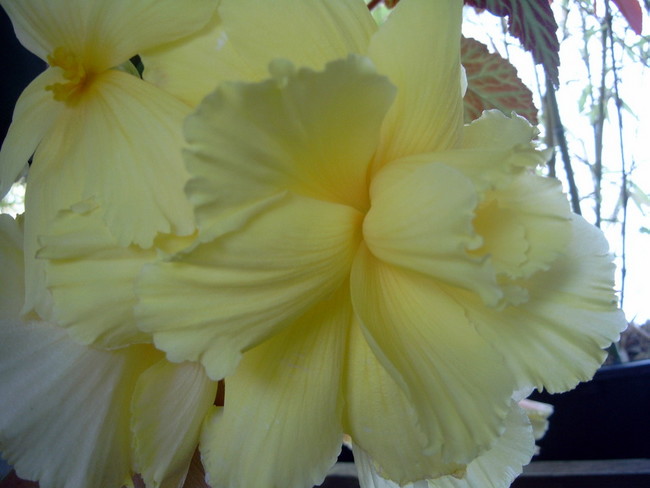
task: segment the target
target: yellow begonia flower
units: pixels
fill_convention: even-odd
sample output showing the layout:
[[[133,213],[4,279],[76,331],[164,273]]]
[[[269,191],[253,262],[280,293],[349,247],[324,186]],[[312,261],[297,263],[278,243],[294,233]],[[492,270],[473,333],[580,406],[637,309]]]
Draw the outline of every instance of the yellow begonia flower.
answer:
[[[27,87],[17,102],[12,123],[0,152],[0,196],[5,195],[33,154],[26,197],[26,257],[32,259],[37,247],[36,236],[47,232],[47,227],[58,211],[88,197],[96,199],[102,206],[104,218],[121,245],[136,244],[148,248],[158,232],[173,232],[180,235],[193,233],[192,213],[182,191],[188,176],[179,153],[182,145],[181,124],[190,108],[177,99],[117,67],[139,52],[190,34],[204,26],[216,6],[215,0],[179,2],[172,0],[1,0],[0,4],[7,12],[23,45],[50,65]],[[35,262],[28,265],[28,309],[35,307],[39,313],[46,314],[48,303],[42,292],[42,270]]]
[[[491,112],[463,128],[459,46],[462,1],[402,0],[384,25],[376,27],[362,0],[321,1],[223,1],[214,24],[223,35],[206,73],[222,62],[252,81],[270,63],[269,76],[259,82],[223,82],[186,121],[187,165],[192,177],[186,188],[200,232],[195,244],[163,262],[146,266],[137,287],[139,326],[172,361],[200,361],[213,381],[226,377],[226,404],[210,416],[202,431],[201,452],[213,487],[281,486],[291,488],[320,483],[336,457],[344,431],[373,459],[383,476],[400,484],[469,472],[469,465],[497,446],[512,415],[512,392],[544,387],[553,391],[565,390],[590,377],[606,356],[604,351],[625,325],[613,291],[613,268],[602,233],[571,214],[559,184],[533,173],[546,157],[530,143],[537,133],[523,118]],[[199,94],[186,89],[183,71],[165,71],[166,56],[194,45],[199,50],[215,31],[208,29],[188,42],[154,54],[159,77],[166,73],[169,91],[180,90],[191,103]]]
[[[42,320],[23,321],[20,316],[24,290],[22,245],[23,235],[19,224],[7,215],[0,215],[0,262],[3,272],[0,276],[0,363],[0,451],[22,479],[39,481],[41,488],[119,488],[130,481],[133,473],[140,472],[148,487],[176,488],[181,485],[198,442],[200,428],[215,399],[217,384],[207,378],[202,367],[195,363],[170,364],[151,345],[137,345],[112,351],[103,351],[84,346],[69,338],[64,330]]]

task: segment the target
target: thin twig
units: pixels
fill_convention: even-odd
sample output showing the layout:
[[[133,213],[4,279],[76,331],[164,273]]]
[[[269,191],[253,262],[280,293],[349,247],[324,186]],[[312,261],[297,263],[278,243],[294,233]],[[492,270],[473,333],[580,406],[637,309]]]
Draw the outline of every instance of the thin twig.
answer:
[[[610,48],[613,76],[614,74],[614,95],[618,120],[619,146],[621,162],[621,190],[623,217],[621,225],[621,272],[620,307],[623,307],[625,294],[626,266],[626,240],[627,218],[628,188],[628,175],[625,157],[623,133],[622,104],[619,91],[619,82],[618,73],[614,50],[614,42],[612,24],[612,19],[609,0],[605,1],[606,15],[606,19],[610,40]]]
[[[562,159],[566,174],[572,210],[576,214],[581,215],[580,200],[569,153],[566,139],[565,130],[561,120],[553,83],[547,75],[546,80],[546,90],[547,106],[552,122],[555,142],[559,146]]]

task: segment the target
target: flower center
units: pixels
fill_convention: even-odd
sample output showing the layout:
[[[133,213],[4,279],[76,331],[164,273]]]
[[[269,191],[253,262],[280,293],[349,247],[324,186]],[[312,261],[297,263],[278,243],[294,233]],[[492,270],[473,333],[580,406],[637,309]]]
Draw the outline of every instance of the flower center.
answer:
[[[53,92],[53,98],[58,101],[69,102],[78,97],[82,89],[87,83],[89,75],[77,56],[69,49],[65,47],[57,47],[47,59],[50,66],[62,69],[63,78],[68,82],[49,85],[44,89]]]

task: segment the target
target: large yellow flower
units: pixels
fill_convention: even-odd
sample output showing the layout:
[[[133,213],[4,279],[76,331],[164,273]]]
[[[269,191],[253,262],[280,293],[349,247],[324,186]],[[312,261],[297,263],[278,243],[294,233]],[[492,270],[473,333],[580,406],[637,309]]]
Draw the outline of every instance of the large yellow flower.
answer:
[[[196,447],[202,422],[214,401],[217,385],[208,379],[200,365],[191,363],[171,364],[150,345],[136,345],[113,351],[103,351],[78,344],[56,325],[37,319],[24,321],[20,316],[24,294],[23,239],[21,226],[7,215],[0,215],[0,334],[0,452],[14,467],[21,478],[39,481],[42,488],[118,488],[129,483],[134,472],[140,472],[148,487],[176,488],[181,485]]]
[[[139,52],[193,33],[205,24],[217,4],[211,0],[194,0],[182,3],[171,0],[1,0],[1,4],[8,14],[23,45],[48,63],[49,67],[25,89],[16,106],[13,121],[0,153],[0,195],[4,195],[33,155],[26,198],[26,258],[32,259],[37,247],[36,236],[47,232],[47,227],[58,211],[88,197],[94,197],[102,206],[105,220],[122,245],[134,243],[148,248],[158,232],[190,233],[194,230],[191,210],[182,192],[187,176],[180,156],[181,122],[189,110],[188,106],[123,69],[115,69]],[[35,262],[28,265],[28,309],[34,306],[42,313],[46,312],[46,301],[42,292],[42,270]]]
[[[536,387],[563,391],[590,377],[604,358],[604,351],[625,324],[612,289],[613,269],[602,234],[571,213],[557,182],[534,175],[545,156],[530,143],[536,132],[524,119],[492,112],[463,128],[459,52],[461,1],[404,0],[378,30],[361,1],[252,2],[223,0],[214,29],[151,59],[160,82],[189,101],[197,98],[182,70],[164,69],[180,52],[189,52],[217,33],[215,62],[205,61],[207,71],[226,65],[245,79],[259,80],[259,70],[270,62],[270,76],[258,82],[226,82],[207,97],[186,123],[188,169],[193,176],[187,188],[200,231],[197,243],[165,262],[146,267],[138,287],[140,326],[173,361],[200,360],[212,379],[226,378],[226,407],[213,414],[202,433],[202,458],[214,486],[305,486],[319,482],[337,455],[343,431],[374,460],[383,476],[402,483],[450,474],[461,477],[466,465],[495,446],[512,414],[512,394]]]

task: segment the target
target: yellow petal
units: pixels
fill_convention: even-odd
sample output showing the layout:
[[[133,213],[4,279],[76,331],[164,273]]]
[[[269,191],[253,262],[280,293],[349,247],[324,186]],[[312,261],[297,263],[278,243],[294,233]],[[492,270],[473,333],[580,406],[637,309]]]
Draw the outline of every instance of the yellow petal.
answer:
[[[519,278],[529,276],[535,272],[548,268],[558,255],[564,252],[571,235],[571,212],[560,183],[553,179],[540,177],[526,172],[514,178],[508,186],[489,193],[478,209],[474,224],[477,232],[483,237],[483,245],[473,252],[477,255],[489,255],[496,271],[507,275],[512,278]]]
[[[271,2],[260,2],[256,0],[223,0],[219,8],[228,42],[232,43],[233,47],[260,77],[265,76],[265,70],[271,61],[278,58],[284,58],[299,66],[322,69],[327,62],[340,58],[345,58],[350,54],[365,54],[371,36],[376,29],[376,25],[365,5],[361,1],[351,0],[341,0],[334,2],[324,2],[317,0],[306,0],[299,2],[288,0],[278,0]]]
[[[618,309],[614,289],[614,269],[605,239],[601,232],[578,216],[573,216],[571,239],[564,254],[554,261],[549,270],[537,273],[527,280],[516,282],[528,291],[529,301],[519,306],[510,306],[499,312],[489,309],[468,294],[461,296],[459,291],[453,292],[466,308],[469,318],[477,324],[480,334],[502,352],[518,382],[518,388],[544,388],[552,392],[564,391],[573,388],[577,383],[591,378],[606,356],[604,349],[617,339],[619,333],[626,325],[623,313]]]
[[[86,69],[97,73],[122,63],[140,51],[190,34],[199,29],[206,23],[216,6],[213,0],[191,0],[180,3],[174,0],[145,0],[134,2],[127,0],[23,0],[19,2],[4,0],[0,2],[9,15],[19,38],[26,47],[43,59],[58,47],[63,47],[79,56]]]
[[[514,382],[505,367],[503,359],[476,331],[466,318],[464,311],[454,299],[443,292],[436,281],[422,274],[388,265],[373,257],[365,247],[361,247],[353,265],[351,277],[352,298],[355,311],[360,319],[365,336],[378,359],[405,392],[416,412],[422,429],[428,440],[428,452],[440,453],[443,462],[465,464],[491,446],[500,434],[508,410]]]
[[[38,156],[33,165],[46,166],[39,170],[47,175],[40,184],[49,185],[62,195],[49,203],[51,213],[66,208],[57,203],[68,194],[76,194],[83,190],[82,198],[94,198],[102,207],[104,218],[121,246],[133,243],[149,248],[158,232],[185,235],[193,233],[192,212],[182,189],[188,178],[181,156],[181,123],[190,108],[161,91],[125,73],[112,71],[102,75],[81,101],[66,110],[39,149]]]
[[[45,90],[45,86],[49,85],[56,79],[57,75],[53,70],[47,70],[32,81],[21,94],[16,104],[13,115],[13,119],[0,151],[0,198],[4,197],[27,164],[41,140],[56,121],[63,107],[52,99],[52,95]]]
[[[145,371],[138,380],[133,399],[133,415],[131,425],[135,440],[134,451],[136,469],[141,475],[147,486],[151,488],[178,488],[182,486],[193,455],[198,445],[200,428],[214,401],[218,384],[209,380],[200,365],[196,363],[174,364],[162,359]]]
[[[330,467],[335,463],[342,441],[341,414],[342,406],[341,383],[346,337],[352,314],[349,298],[349,289],[346,283],[328,299],[321,302],[279,334],[246,353],[236,373],[226,379],[225,407],[215,413],[206,424],[201,441],[201,450],[209,484],[214,488],[237,486],[243,488],[271,487],[296,488],[316,485],[322,483]]]
[[[346,368],[347,378],[345,385],[346,396],[345,431],[353,438],[355,463],[361,450],[372,458],[372,462],[382,476],[401,484],[451,473],[462,470],[463,465],[443,463],[439,453],[425,454],[426,439],[418,424],[417,416],[404,393],[376,358],[364,338],[358,323],[354,323],[350,333]]]
[[[357,445],[353,443],[352,447],[354,458],[354,464],[357,470],[359,484],[360,488],[428,488],[427,480],[421,480],[411,483],[400,484],[384,477],[380,473],[372,457],[365,451]]]
[[[196,106],[207,95],[214,90],[219,83],[225,80],[260,80],[268,76],[268,66],[252,67],[248,62],[233,46],[224,30],[221,18],[216,11],[210,22],[199,31],[192,35],[147,51],[140,52],[140,56],[144,64],[143,78],[192,106]]]
[[[429,488],[508,488],[514,480],[523,471],[523,466],[529,463],[535,451],[535,443],[531,426],[525,412],[515,404],[506,420],[505,431],[492,448],[480,456],[468,465],[465,475],[461,478],[447,476],[437,479],[429,480],[428,484]]]
[[[42,488],[74,488],[95,487],[120,488],[132,475],[131,436],[129,428],[131,397],[138,375],[161,355],[148,346],[136,346],[117,352],[100,351],[76,344],[63,331],[44,322],[18,323],[2,319],[0,323],[0,380],[3,390],[0,400],[0,449],[5,459],[14,466],[18,475],[24,479],[39,480]]]
[[[442,164],[429,164],[408,168],[400,163],[385,168],[373,180],[371,188],[371,208],[365,218],[363,228],[365,242],[373,255],[381,260],[399,267],[426,274],[432,278],[456,285],[479,293],[488,304],[496,305],[502,293],[496,282],[496,276],[488,260],[467,253],[481,246],[481,238],[475,233],[472,225],[478,196],[471,182],[458,171]]]
[[[5,319],[18,320],[24,301],[24,272],[23,249],[23,231],[18,221],[6,214],[0,214],[0,270],[1,268],[0,279],[0,317]]]
[[[398,88],[397,97],[382,127],[382,143],[375,158],[374,169],[378,169],[389,162],[404,156],[447,149],[455,145],[460,137],[463,120],[463,111],[460,72],[460,32],[462,13],[462,3],[455,0],[444,0],[433,2],[426,0],[414,0],[398,4],[387,20],[373,37],[369,49],[369,55],[376,65],[378,72],[386,75]]]
[[[111,349],[134,343],[151,342],[150,335],[142,332],[136,327],[133,310],[136,301],[134,283],[144,265],[155,260],[158,254],[156,247],[162,244],[180,249],[192,243],[192,237],[178,238],[171,236],[159,236],[153,248],[145,250],[136,246],[120,247],[102,220],[101,211],[97,206],[85,211],[62,211],[53,222],[50,234],[41,237],[40,241],[43,246],[38,253],[39,258],[48,260],[46,279],[54,300],[54,317],[58,325],[68,328],[69,332],[78,342]]]
[[[368,203],[366,175],[369,162],[378,142],[380,124],[392,100],[393,88],[385,78],[377,75],[366,58],[351,57],[327,65],[323,73],[304,69],[295,72],[292,67],[275,64],[273,68],[277,78],[257,84],[232,83],[223,85],[203,102],[195,114],[189,117],[186,124],[186,133],[190,146],[186,159],[193,178],[188,187],[189,197],[196,207],[197,220],[202,230],[209,229],[230,207],[262,198],[284,189],[319,199],[347,204],[364,211]]]
[[[146,267],[138,289],[140,300],[138,306],[139,328],[153,334],[156,345],[166,352],[172,361],[201,360],[212,379],[219,379],[231,373],[239,360],[242,351],[253,346],[297,318],[316,302],[327,296],[347,278],[359,236],[361,215],[349,207],[313,200],[288,194],[270,199],[251,213],[247,221],[239,221],[220,237],[178,255],[171,261]]]

